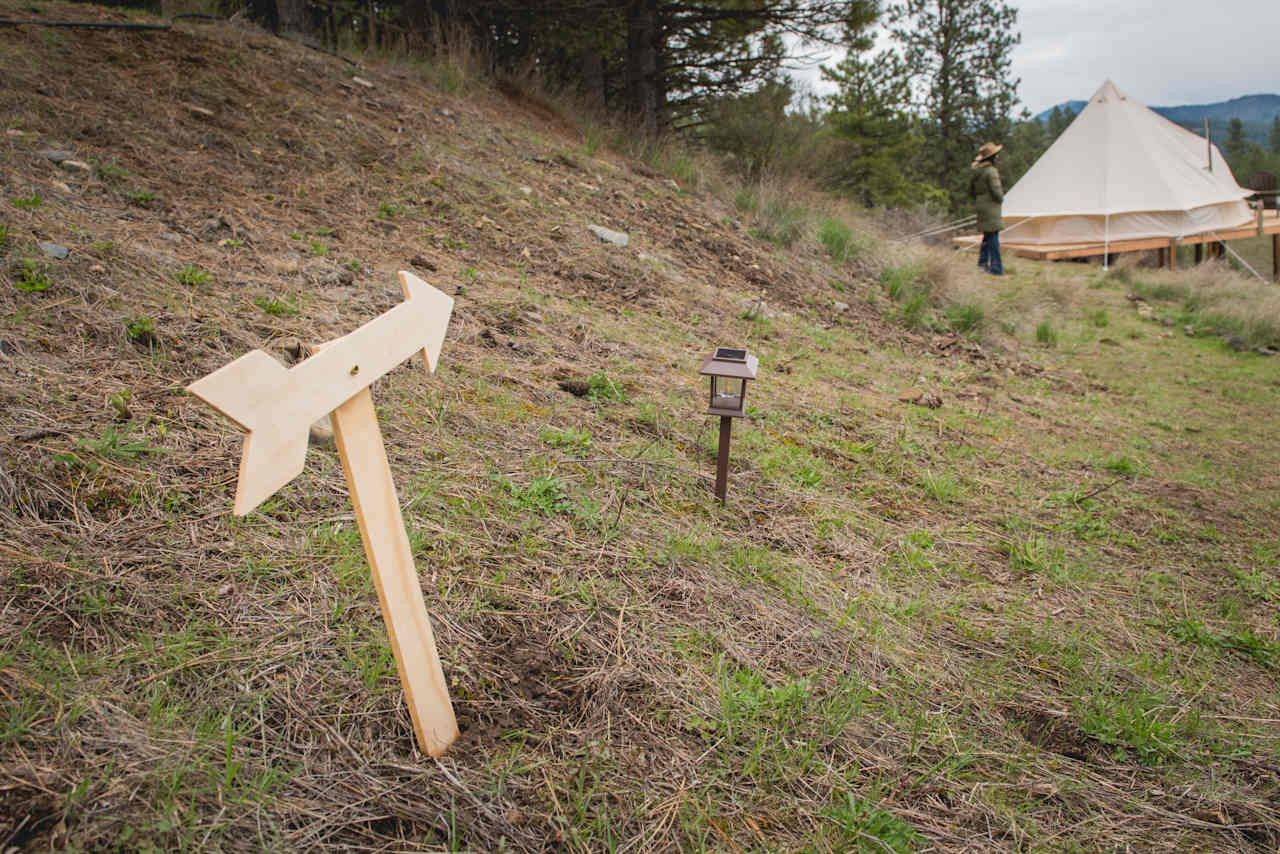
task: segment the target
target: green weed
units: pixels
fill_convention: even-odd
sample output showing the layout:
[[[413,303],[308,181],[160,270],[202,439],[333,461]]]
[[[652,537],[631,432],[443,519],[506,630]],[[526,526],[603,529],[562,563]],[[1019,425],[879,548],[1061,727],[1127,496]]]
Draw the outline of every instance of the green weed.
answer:
[[[508,481],[504,484],[519,506],[523,509],[540,513],[546,517],[569,512],[573,506],[563,483],[555,477],[534,477],[528,487],[521,487]]]
[[[590,450],[593,446],[592,435],[588,432],[570,428],[562,430],[554,427],[547,427],[540,432],[540,438],[547,444],[553,447],[572,450],[584,453]]]
[[[1132,753],[1142,765],[1158,766],[1178,759],[1184,754],[1200,724],[1199,716],[1194,710],[1166,703],[1160,696],[1140,692],[1133,692],[1120,696],[1097,694],[1086,706],[1081,715],[1080,730],[1112,748],[1116,761],[1127,761]]]
[[[139,439],[130,439],[130,435],[138,426],[135,419],[119,430],[113,425],[104,426],[101,436],[94,439],[81,439],[75,445],[80,454],[73,452],[55,454],[54,459],[67,465],[81,467],[94,472],[101,466],[90,455],[117,462],[132,462],[147,454],[168,453],[164,448],[151,444],[145,436]]]
[[[1088,317],[1093,326],[1103,328],[1109,326],[1109,315],[1107,309],[1103,308],[1095,311]]]
[[[193,286],[203,284],[211,281],[211,275],[207,272],[189,264],[174,273],[174,279],[179,285]]]
[[[114,163],[105,163],[99,165],[97,169],[98,174],[101,179],[110,183],[114,183],[119,181],[131,173],[126,169]]]
[[[10,238],[8,227],[6,224],[0,224],[0,257],[4,256],[9,248]]]
[[[596,402],[625,403],[630,399],[624,388],[609,377],[605,372],[601,371],[587,378],[587,398]]]
[[[1241,589],[1253,598],[1268,602],[1280,602],[1280,580],[1257,568],[1247,572],[1232,568],[1230,571]]]
[[[1038,323],[1035,332],[1036,341],[1046,347],[1056,347],[1058,340],[1058,334],[1052,324],[1047,320],[1043,320]]]
[[[265,312],[274,316],[290,316],[299,314],[301,310],[297,300],[283,299],[272,297],[259,296],[254,299],[254,304]]]
[[[327,243],[322,241],[310,241],[309,245],[311,255],[315,257],[320,257],[327,256],[330,250],[330,249]]]
[[[33,210],[39,207],[44,199],[37,193],[29,197],[16,198],[12,200],[12,204],[19,209]]]
[[[1145,467],[1142,463],[1127,456],[1121,455],[1116,455],[1101,459],[1096,465],[1102,469],[1124,477],[1132,478],[1143,474]]]
[[[839,220],[831,217],[824,217],[820,226],[819,239],[833,260],[838,263],[844,263],[852,258],[851,253],[856,254],[856,250],[851,229],[846,224]]]
[[[14,284],[18,290],[28,293],[38,292],[46,290],[52,285],[49,275],[50,268],[48,264],[28,258],[25,259]]]
[[[945,316],[957,333],[964,335],[975,332],[981,328],[985,320],[985,309],[979,304],[975,302],[954,302],[946,307]]]
[[[154,200],[155,196],[154,190],[130,190],[126,195],[130,202],[136,205],[144,206]]]
[[[144,315],[136,317],[128,318],[125,322],[125,329],[126,335],[131,342],[148,346],[158,342],[154,318]]]
[[[834,803],[822,812],[822,816],[833,824],[839,836],[839,843],[829,849],[862,854],[909,854],[920,849],[927,841],[905,821],[850,792],[844,792],[843,798],[837,797]]]
[[[1175,638],[1185,643],[1191,643],[1209,649],[1222,649],[1235,652],[1253,661],[1267,670],[1280,670],[1280,644],[1258,636],[1250,627],[1234,633],[1214,633],[1199,621],[1193,618],[1186,618],[1172,623],[1169,628],[1169,633]]]
[[[948,503],[954,501],[963,494],[963,488],[951,472],[935,473],[931,471],[925,471],[920,478],[921,486],[929,497],[940,503]]]

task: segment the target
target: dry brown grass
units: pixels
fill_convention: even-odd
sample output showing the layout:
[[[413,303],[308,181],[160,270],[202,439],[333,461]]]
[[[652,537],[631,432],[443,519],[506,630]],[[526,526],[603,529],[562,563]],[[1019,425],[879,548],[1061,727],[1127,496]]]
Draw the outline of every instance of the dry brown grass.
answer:
[[[214,26],[164,37],[0,31],[3,112],[21,133],[0,138],[1,219],[13,237],[0,266],[0,530],[0,693],[0,847],[159,850],[877,851],[1123,850],[1273,851],[1280,838],[1276,671],[1264,657],[1276,642],[1277,469],[1267,412],[1279,401],[1265,362],[1136,318],[1118,287],[1093,290],[1070,270],[1029,266],[999,286],[933,248],[893,248],[878,236],[856,260],[837,266],[814,235],[826,207],[806,201],[808,227],[788,252],[762,239],[673,154],[665,176],[604,146],[587,153],[581,129],[548,119],[537,104],[478,84],[458,98],[397,62],[370,61],[373,91],[350,83],[340,62],[257,35]],[[274,352],[339,335],[395,304],[398,268],[413,268],[459,300],[437,376],[404,366],[378,384],[375,398],[464,736],[439,762],[416,753],[335,455],[313,449],[305,474],[245,521],[228,516],[240,435],[181,388],[254,346]],[[1040,353],[1023,327],[978,344],[901,326],[881,273],[915,266],[942,313],[950,301],[990,299],[994,324],[1032,305],[1063,319],[1060,350]],[[744,341],[764,360],[750,418],[736,427],[730,506],[708,500],[713,435],[694,371],[710,345]],[[13,288],[40,238],[72,247],[40,293]],[[557,383],[599,376],[624,390],[625,400],[571,397]],[[33,154],[59,141],[96,167],[78,177]],[[630,233],[628,251],[607,250],[583,229],[591,221]],[[938,390],[945,405],[932,411],[899,400],[907,386]],[[1075,316],[1097,304],[1114,317],[1102,333]],[[53,2],[49,16],[115,13]],[[143,317],[155,337],[129,335]]]

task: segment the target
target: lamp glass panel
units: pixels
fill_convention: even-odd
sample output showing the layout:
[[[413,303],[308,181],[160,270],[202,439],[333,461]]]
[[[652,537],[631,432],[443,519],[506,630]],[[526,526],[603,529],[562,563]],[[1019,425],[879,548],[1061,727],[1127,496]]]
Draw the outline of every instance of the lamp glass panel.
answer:
[[[740,409],[742,404],[743,380],[739,378],[716,376],[713,380],[713,407],[723,409]]]

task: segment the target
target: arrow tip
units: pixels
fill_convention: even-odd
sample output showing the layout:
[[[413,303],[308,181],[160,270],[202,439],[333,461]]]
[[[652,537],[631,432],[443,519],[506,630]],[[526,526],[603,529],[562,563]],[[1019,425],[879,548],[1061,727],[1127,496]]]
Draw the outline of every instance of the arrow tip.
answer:
[[[453,298],[445,294],[408,271],[399,271],[399,277],[406,300],[423,300],[430,327],[427,331],[423,353],[428,373],[434,373],[444,341],[454,304]]]

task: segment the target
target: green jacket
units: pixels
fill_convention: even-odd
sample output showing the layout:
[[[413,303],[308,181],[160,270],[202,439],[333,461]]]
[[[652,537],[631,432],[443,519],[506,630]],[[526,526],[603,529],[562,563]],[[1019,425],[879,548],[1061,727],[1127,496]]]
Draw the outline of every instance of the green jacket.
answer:
[[[970,197],[974,200],[977,214],[977,229],[982,233],[1002,231],[1003,227],[1001,204],[1003,200],[1004,194],[999,173],[994,164],[985,161],[973,166],[970,184]]]

